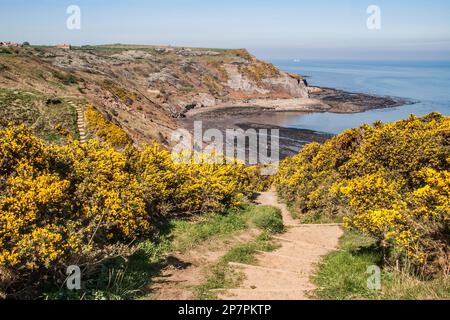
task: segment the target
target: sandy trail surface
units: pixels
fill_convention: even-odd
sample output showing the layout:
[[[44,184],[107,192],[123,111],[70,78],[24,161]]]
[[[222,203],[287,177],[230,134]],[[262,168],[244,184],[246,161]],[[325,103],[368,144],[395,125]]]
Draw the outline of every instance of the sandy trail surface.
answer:
[[[231,266],[244,275],[244,280],[240,287],[232,289],[216,290],[220,299],[227,300],[302,300],[309,299],[309,293],[315,289],[310,279],[322,257],[337,248],[339,239],[343,233],[340,225],[302,225],[292,218],[285,204],[280,203],[275,191],[260,193],[257,199],[257,205],[269,205],[279,208],[282,212],[287,232],[274,238],[281,246],[274,252],[260,252],[257,257],[257,263],[250,265],[231,263]],[[250,227],[250,229],[235,235],[224,241],[206,243],[199,247],[184,254],[177,254],[171,257],[159,277],[155,278],[150,290],[151,294],[146,298],[154,300],[190,300],[195,299],[194,288],[205,281],[205,270],[219,261],[230,249],[239,244],[248,243],[257,237],[260,231]]]
[[[282,246],[275,251],[269,253],[261,252],[258,256],[256,265],[231,264],[245,274],[245,279],[240,288],[225,291],[219,298],[226,300],[304,300],[309,299],[311,293],[315,288],[310,279],[314,272],[317,265],[325,255],[337,248],[339,239],[343,233],[341,226],[333,224],[325,225],[302,225],[292,218],[285,204],[279,203],[276,192],[272,191],[260,194],[257,201],[259,205],[270,205],[278,208],[282,211],[284,222],[287,228],[287,232],[275,238]]]

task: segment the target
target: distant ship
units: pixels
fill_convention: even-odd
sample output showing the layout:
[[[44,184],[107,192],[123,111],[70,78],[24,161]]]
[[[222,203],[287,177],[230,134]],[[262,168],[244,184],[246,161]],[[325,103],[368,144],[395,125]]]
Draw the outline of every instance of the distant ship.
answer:
[[[298,59],[294,59],[295,60],[293,61],[297,63],[301,61]]]

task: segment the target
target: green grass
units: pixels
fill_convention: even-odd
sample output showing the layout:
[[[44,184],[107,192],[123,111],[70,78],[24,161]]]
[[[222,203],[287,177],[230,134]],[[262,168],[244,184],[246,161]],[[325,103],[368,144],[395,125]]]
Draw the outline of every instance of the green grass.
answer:
[[[135,299],[144,296],[153,278],[160,275],[163,268],[170,264],[174,253],[187,251],[214,239],[221,239],[229,237],[248,228],[257,208],[253,205],[244,205],[240,209],[232,210],[222,214],[212,213],[193,220],[182,220],[176,219],[169,221],[155,221],[155,230],[159,231],[152,238],[141,243],[137,252],[128,259],[118,258],[103,264],[95,274],[90,275],[88,279],[83,280],[84,285],[83,290],[76,292],[70,292],[66,290],[55,290],[50,288],[44,298],[49,299],[85,299],[89,300],[104,299],[112,300]],[[255,243],[247,244],[234,248],[223,259],[222,263],[226,264],[230,261],[250,262],[253,255],[259,250],[271,249],[268,237],[260,236]],[[216,285],[221,285],[227,281],[235,281],[235,277],[228,277],[228,271],[219,265],[214,268],[216,280],[210,279],[209,286],[213,286],[210,282],[217,281]]]
[[[195,295],[198,300],[210,300],[217,299],[217,295],[214,289],[226,289],[238,287],[243,279],[241,273],[235,271],[228,263],[233,262],[247,264],[254,264],[256,261],[256,256],[259,251],[264,251],[268,252],[273,251],[279,247],[272,241],[272,235],[283,232],[285,228],[283,224],[282,215],[279,209],[269,206],[249,206],[245,212],[244,217],[249,218],[254,225],[264,232],[254,240],[247,243],[238,245],[233,248],[216,264],[209,269],[206,281],[195,289]]]
[[[173,250],[182,252],[193,248],[209,240],[223,238],[244,230],[248,229],[252,223],[260,229],[268,233],[280,233],[284,231],[284,227],[281,212],[280,210],[269,206],[257,206],[248,204],[243,206],[238,210],[230,210],[224,214],[213,213],[200,217],[193,221],[187,220],[172,220],[169,225],[172,241]]]
[[[265,232],[255,240],[248,243],[239,245],[233,248],[215,265],[210,268],[205,282],[195,288],[195,297],[199,300],[214,300],[218,298],[216,289],[228,289],[237,287],[243,282],[243,275],[228,265],[231,262],[247,264],[252,264],[256,262],[256,254],[260,251],[264,251],[268,252],[273,251],[279,247],[272,242],[270,234]]]
[[[404,299],[450,299],[450,283],[448,277],[431,280],[424,280],[410,274],[405,271],[402,272],[394,270],[382,270],[381,277],[381,290],[372,290],[368,289],[367,280],[371,275],[367,273],[368,267],[373,266],[380,266],[382,261],[382,253],[373,239],[361,235],[353,232],[346,232],[340,241],[340,245],[341,251],[334,252],[325,257],[313,279],[313,281],[318,288],[315,293],[315,298],[321,299],[332,300],[367,299],[387,299],[391,300]]]
[[[209,240],[223,238],[248,228],[249,217],[253,211],[254,206],[247,205],[238,210],[231,210],[223,214],[211,213],[192,221],[175,219],[167,222],[159,222],[158,229],[160,233],[151,239],[144,242],[140,245],[140,250],[127,261],[117,259],[109,265],[103,266],[103,271],[97,276],[98,280],[90,294],[89,299],[134,299],[144,295],[153,278],[159,275],[162,269],[169,264],[174,252],[185,252],[198,246]]]
[[[252,216],[252,222],[259,228],[270,233],[282,233],[284,230],[283,220],[281,210],[277,208],[269,206],[260,206],[256,207]]]
[[[53,143],[62,144],[67,142],[67,136],[77,137],[78,135],[76,124],[76,110],[60,98],[60,104],[47,104],[48,97],[37,93],[8,89],[0,89],[0,129],[10,124],[26,124],[31,127],[38,136],[49,142]]]
[[[210,239],[225,237],[240,231],[246,230],[249,226],[248,222],[256,207],[252,205],[247,205],[238,210],[231,210],[225,214],[212,213],[199,218],[195,221],[183,220],[175,220],[171,222],[172,226],[171,226],[173,238],[173,242],[174,250],[181,251],[185,251],[193,248]]]
[[[58,290],[54,288],[49,288],[43,298],[49,300],[125,300],[138,299],[146,295],[153,278],[160,276],[164,267],[168,265],[168,261],[172,248],[170,229],[163,225],[160,233],[155,235],[152,239],[142,242],[138,247],[136,253],[126,259],[121,257],[110,260],[102,264],[95,272],[84,277],[82,281],[82,290],[78,291],[70,291],[66,289]]]
[[[291,202],[289,203],[287,203],[287,208],[290,214],[293,219],[298,219],[299,217],[299,216],[295,208],[295,203]]]

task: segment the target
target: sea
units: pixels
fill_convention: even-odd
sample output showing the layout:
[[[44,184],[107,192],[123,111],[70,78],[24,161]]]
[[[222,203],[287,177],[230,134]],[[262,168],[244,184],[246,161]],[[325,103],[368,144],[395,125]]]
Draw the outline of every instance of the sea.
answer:
[[[303,75],[310,85],[340,89],[345,91],[403,98],[414,101],[414,104],[393,108],[374,110],[361,113],[349,114],[321,113],[283,113],[271,118],[271,123],[282,127],[312,130],[322,132],[337,134],[347,129],[359,126],[364,123],[370,124],[379,120],[387,123],[406,118],[413,114],[421,116],[434,112],[438,112],[446,116],[450,116],[450,61],[429,61],[425,62],[409,61],[306,61],[293,60],[275,60],[269,61],[282,70]]]

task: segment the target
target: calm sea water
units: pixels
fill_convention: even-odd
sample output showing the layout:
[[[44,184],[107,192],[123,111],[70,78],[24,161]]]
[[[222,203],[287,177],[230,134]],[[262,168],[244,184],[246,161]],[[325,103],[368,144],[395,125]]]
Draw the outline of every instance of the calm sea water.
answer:
[[[385,122],[390,122],[406,118],[412,114],[422,116],[434,111],[450,116],[450,62],[358,62],[304,61],[298,62],[282,60],[270,61],[281,69],[289,72],[298,73],[308,77],[307,81],[312,85],[336,88],[352,92],[369,93],[379,95],[386,95],[411,99],[419,102],[415,104],[391,109],[373,110],[367,112],[355,114],[314,113],[308,114],[300,113],[282,114],[272,119],[277,125],[295,128],[301,128],[332,133],[339,133],[346,129],[356,127],[364,123],[372,123],[378,120]]]

